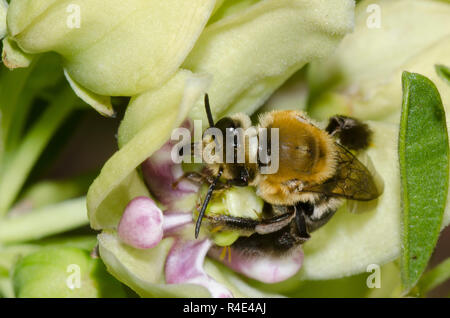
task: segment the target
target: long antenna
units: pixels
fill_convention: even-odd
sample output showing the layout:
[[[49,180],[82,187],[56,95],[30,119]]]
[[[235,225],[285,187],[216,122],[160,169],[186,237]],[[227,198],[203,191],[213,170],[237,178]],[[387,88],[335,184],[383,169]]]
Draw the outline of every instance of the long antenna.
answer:
[[[209,124],[210,127],[214,127],[214,122],[211,110],[209,101],[209,97],[208,94],[205,94],[204,100],[205,108]]]
[[[209,188],[197,220],[196,222],[195,233],[195,238],[198,238],[199,233],[202,221],[203,218],[207,207],[211,198],[213,192],[223,172],[223,171],[224,170],[220,169],[217,176],[216,177],[211,184]]]

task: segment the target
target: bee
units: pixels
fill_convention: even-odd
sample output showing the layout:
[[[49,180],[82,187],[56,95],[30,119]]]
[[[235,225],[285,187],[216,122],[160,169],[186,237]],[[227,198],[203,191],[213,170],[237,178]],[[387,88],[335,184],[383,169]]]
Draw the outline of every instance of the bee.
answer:
[[[206,173],[188,172],[182,177],[198,183],[206,182],[209,186],[196,222],[195,236],[197,239],[203,219],[207,218],[211,226],[218,226],[243,233],[232,246],[240,250],[275,254],[286,253],[294,247],[307,241],[311,233],[326,224],[345,200],[368,201],[376,199],[381,193],[367,167],[358,160],[352,152],[367,148],[371,138],[371,131],[367,125],[356,119],[344,116],[331,117],[325,129],[320,128],[302,112],[292,111],[273,111],[260,115],[256,128],[278,129],[278,169],[275,173],[265,174],[261,173],[263,167],[268,164],[258,158],[256,162],[248,162],[250,149],[245,149],[245,162],[214,162],[206,165]],[[215,190],[222,189],[231,186],[246,187],[255,186],[257,195],[265,201],[262,219],[247,218],[224,215],[205,216],[205,212]],[[249,116],[239,113],[214,122],[210,107],[208,95],[205,95],[205,108],[209,125],[222,131],[225,137],[226,132],[233,134],[239,128],[246,129],[253,127]],[[238,146],[235,138],[222,143],[223,147],[233,150],[235,160]],[[204,133],[202,143],[206,146],[221,142]]]

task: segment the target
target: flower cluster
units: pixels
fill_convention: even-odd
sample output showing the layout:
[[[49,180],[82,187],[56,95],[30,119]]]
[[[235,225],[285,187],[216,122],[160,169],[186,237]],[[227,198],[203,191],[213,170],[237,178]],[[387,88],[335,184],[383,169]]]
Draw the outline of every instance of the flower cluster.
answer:
[[[367,11],[370,1],[360,1],[356,7],[353,0],[241,0],[126,0],[10,0],[5,26],[0,23],[0,35],[5,35],[3,42],[3,62],[10,68],[27,67],[37,54],[52,51],[62,56],[66,77],[77,96],[106,116],[114,115],[111,96],[131,96],[118,133],[119,149],[108,161],[90,188],[86,201],[91,228],[102,231],[98,236],[100,256],[111,273],[142,296],[201,296],[230,297],[270,295],[265,284],[286,281],[286,287],[303,280],[338,278],[364,272],[369,264],[385,264],[397,258],[400,252],[400,178],[396,163],[398,124],[401,101],[400,73],[406,69],[422,73],[433,79],[441,92],[444,105],[448,105],[450,91],[434,72],[434,64],[450,64],[449,4],[439,1],[380,0],[382,22],[373,29],[367,23]],[[238,112],[253,114],[263,105],[268,110],[276,99],[279,107],[306,109],[318,121],[338,112],[368,120],[374,135],[371,146],[361,159],[377,173],[384,183],[384,195],[371,204],[349,203],[341,209],[367,213],[351,215],[341,211],[306,244],[284,257],[250,257],[222,247],[219,238],[208,232],[194,241],[192,216],[201,188],[188,182],[173,183],[183,174],[183,166],[171,162],[170,154],[173,144],[168,141],[174,128],[191,125],[189,119],[201,119],[206,123],[202,99],[206,91],[210,97],[214,119]],[[256,195],[244,191],[224,196],[224,209],[260,209]],[[446,210],[444,225],[450,222],[450,210]],[[271,102],[265,103],[278,90]],[[5,10],[0,9],[0,21]]]

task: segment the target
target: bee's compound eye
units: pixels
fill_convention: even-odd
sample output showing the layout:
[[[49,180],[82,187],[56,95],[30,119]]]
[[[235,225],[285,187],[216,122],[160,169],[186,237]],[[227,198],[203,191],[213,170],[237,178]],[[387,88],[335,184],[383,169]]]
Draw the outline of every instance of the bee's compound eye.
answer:
[[[221,119],[215,124],[215,127],[221,130],[224,136],[226,135],[226,134],[227,129],[233,129],[237,128],[235,123],[232,119],[228,117],[225,117]]]

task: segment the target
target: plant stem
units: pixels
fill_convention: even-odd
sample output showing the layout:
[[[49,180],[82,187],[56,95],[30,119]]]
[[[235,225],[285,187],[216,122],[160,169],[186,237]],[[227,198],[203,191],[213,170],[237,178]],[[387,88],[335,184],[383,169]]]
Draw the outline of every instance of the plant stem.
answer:
[[[419,289],[421,294],[425,295],[439,285],[443,283],[450,278],[450,257],[423,275],[418,284]]]
[[[3,163],[2,171],[3,171],[0,182],[0,215],[4,215],[9,209],[16,198],[33,166],[54,134],[73,109],[76,104],[76,98],[70,88],[65,87],[57,96],[30,130],[17,150],[8,157],[8,161]]]
[[[3,218],[0,222],[0,244],[23,242],[38,239],[55,234],[67,231],[88,224],[85,196],[41,208],[23,215],[7,218]]]

